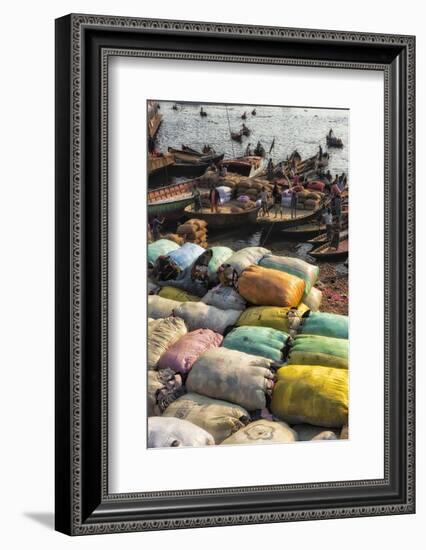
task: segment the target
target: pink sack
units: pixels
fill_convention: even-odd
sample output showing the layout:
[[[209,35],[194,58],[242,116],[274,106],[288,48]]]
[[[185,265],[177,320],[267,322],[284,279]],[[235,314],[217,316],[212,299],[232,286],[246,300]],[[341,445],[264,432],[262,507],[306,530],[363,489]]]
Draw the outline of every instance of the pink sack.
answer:
[[[158,369],[169,368],[178,373],[184,374],[190,371],[193,365],[200,355],[206,351],[214,347],[218,347],[222,344],[223,336],[208,329],[199,329],[188,333],[182,337],[174,344],[162,355],[158,364]]]
[[[325,185],[325,183],[321,181],[314,181],[308,183],[307,188],[311,190],[321,191],[321,193],[324,189]]]

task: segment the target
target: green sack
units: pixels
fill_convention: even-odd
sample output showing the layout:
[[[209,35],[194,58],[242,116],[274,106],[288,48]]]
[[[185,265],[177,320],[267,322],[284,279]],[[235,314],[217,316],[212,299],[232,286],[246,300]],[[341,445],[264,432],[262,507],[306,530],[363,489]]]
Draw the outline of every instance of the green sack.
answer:
[[[148,253],[147,255],[148,267],[153,267],[155,263],[159,256],[166,255],[171,252],[181,247],[178,244],[170,240],[166,239],[160,239],[148,245]]]
[[[275,362],[282,362],[283,358],[282,351],[286,344],[289,337],[287,333],[272,328],[252,326],[242,326],[232,330],[225,338],[223,343],[223,347],[270,359]]]
[[[305,320],[302,327],[301,332],[303,334],[325,336],[343,339],[348,339],[348,316],[330,313],[312,312]]]
[[[293,275],[302,279],[305,281],[305,295],[306,297],[317,280],[319,271],[319,267],[298,258],[279,256],[270,254],[265,256],[259,263],[260,266],[267,268],[278,270]]]

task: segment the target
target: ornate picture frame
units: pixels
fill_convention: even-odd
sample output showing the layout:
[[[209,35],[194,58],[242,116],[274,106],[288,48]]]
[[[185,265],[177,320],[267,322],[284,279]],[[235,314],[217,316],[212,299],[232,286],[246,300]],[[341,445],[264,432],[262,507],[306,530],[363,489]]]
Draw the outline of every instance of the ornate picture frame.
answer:
[[[407,36],[210,23],[72,14],[56,20],[56,441],[56,529],[70,535],[78,535],[197,527],[415,513],[414,391],[415,387],[414,354],[415,168],[415,37]],[[302,66],[381,71],[384,76],[384,127],[385,294],[384,479],[317,483],[118,494],[108,492],[108,247],[108,61],[111,56],[121,56]]]

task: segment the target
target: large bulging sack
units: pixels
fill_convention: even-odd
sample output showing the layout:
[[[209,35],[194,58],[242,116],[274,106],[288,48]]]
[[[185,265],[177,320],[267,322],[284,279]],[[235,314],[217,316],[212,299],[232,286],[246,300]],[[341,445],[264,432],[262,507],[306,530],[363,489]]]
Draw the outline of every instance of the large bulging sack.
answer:
[[[249,413],[239,405],[220,400],[214,399],[194,393],[188,393],[175,401],[168,407],[164,414],[166,416],[188,420],[189,421],[210,433],[214,438],[216,444],[219,444],[248,423],[250,419]]]
[[[266,268],[275,269],[297,277],[304,280],[305,284],[305,295],[308,295],[318,279],[319,267],[297,258],[277,256],[270,254],[261,259],[259,265]]]
[[[250,444],[286,443],[297,441],[297,434],[284,422],[262,419],[251,423],[240,429],[222,442],[223,445]]]
[[[179,306],[181,302],[163,297],[159,295],[148,295],[148,316],[154,319],[166,318],[172,316],[175,308]]]
[[[221,265],[230,257],[232,256],[233,252],[229,247],[221,246],[215,246],[206,250],[196,261],[193,267],[193,271],[197,272],[197,266],[201,266],[203,265],[207,267],[206,274],[209,284],[215,284],[219,281],[218,270]]]
[[[325,427],[315,426],[307,424],[297,424],[292,427],[297,434],[299,441],[329,440],[337,440],[338,438],[339,430],[331,430]]]
[[[255,305],[286,307],[297,307],[302,299],[305,287],[305,282],[299,278],[284,272],[252,265],[243,272],[239,278],[238,283],[238,289],[240,294],[249,302]]]
[[[158,293],[160,297],[180,302],[195,301],[199,301],[200,298],[189,293],[182,289],[171,286],[166,286],[161,288],[161,289]]]
[[[198,393],[213,398],[237,403],[249,411],[266,408],[266,396],[271,394],[274,380],[274,375],[270,369],[271,361],[265,358],[223,348],[215,348],[204,353],[195,363],[189,373],[186,383],[188,391]]]
[[[161,356],[170,346],[176,342],[187,333],[187,329],[183,319],[176,317],[166,317],[168,318],[155,320],[148,323],[148,337],[147,341],[148,353],[148,369],[155,369]]]
[[[297,335],[293,342],[289,354],[288,364],[307,365],[317,365],[328,366],[338,368],[348,368],[348,361],[349,351],[348,340],[314,335],[303,335]]]
[[[158,281],[168,281],[180,279],[185,275],[187,269],[189,269],[200,255],[204,253],[204,248],[194,243],[187,243],[165,255],[159,256],[156,260],[152,274]]]
[[[318,311],[320,308],[322,300],[322,291],[316,288],[317,287],[312,287],[309,293],[303,297],[302,302],[304,304],[312,311]]]
[[[348,339],[348,316],[330,313],[315,312],[311,312],[309,316],[304,321],[301,331],[302,334],[309,334],[323,336],[327,336],[337,338]]]
[[[260,263],[259,262],[263,257],[263,256],[270,253],[270,250],[262,247],[247,247],[238,251],[233,254],[228,258],[223,263],[232,267],[238,276],[247,268],[251,265]]]
[[[184,319],[187,326],[190,331],[196,330],[202,328],[209,329],[220,334],[224,333],[228,326],[234,325],[240,315],[240,311],[231,309],[225,310],[219,309],[213,306],[207,305],[201,302],[188,302],[180,304],[174,311],[174,314],[178,317]]]
[[[166,408],[174,401],[185,393],[185,389],[182,384],[182,380],[181,376],[170,369],[163,369],[162,371],[148,370],[147,389],[147,416],[160,416]]]
[[[192,367],[194,363],[202,353],[213,347],[218,347],[222,344],[223,336],[208,329],[198,329],[183,336],[174,344],[169,347],[168,349],[161,357],[158,364],[158,369],[171,369],[176,372],[184,374],[188,372]]]
[[[304,423],[327,427],[340,427],[348,422],[348,370],[321,366],[290,365],[280,368],[277,373],[277,379],[272,396],[271,411],[277,417],[291,424]]]
[[[225,309],[244,310],[246,306],[246,301],[236,290],[231,287],[220,284],[209,290],[201,300],[208,305],[214,306],[220,309]]]
[[[159,257],[166,255],[171,252],[178,249],[179,245],[171,240],[163,239],[158,240],[148,245],[147,257],[148,267],[152,268]]]
[[[214,445],[214,439],[208,432],[186,420],[161,416],[162,417],[152,417],[148,418],[148,448],[175,447],[184,446],[193,447],[200,447],[208,445]]]
[[[275,362],[283,362],[283,352],[289,337],[287,333],[267,327],[246,326],[242,326],[234,329],[228,333],[224,340],[223,345],[225,348],[240,351],[254,355],[268,358]]]
[[[290,333],[291,329],[297,331],[301,325],[302,319],[309,311],[308,307],[303,304],[299,304],[297,308],[267,306],[249,307],[242,313],[237,322],[237,326],[258,326],[274,328],[274,329]]]

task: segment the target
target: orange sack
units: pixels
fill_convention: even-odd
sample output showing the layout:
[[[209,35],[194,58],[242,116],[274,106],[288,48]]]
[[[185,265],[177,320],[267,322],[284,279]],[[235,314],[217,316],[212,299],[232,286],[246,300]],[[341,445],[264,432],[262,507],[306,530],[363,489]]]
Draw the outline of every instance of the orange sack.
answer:
[[[286,307],[294,307],[298,306],[303,296],[305,287],[305,282],[300,278],[290,274],[273,269],[265,268],[256,265],[252,265],[243,271],[238,280],[238,289],[241,296],[254,305]]]

